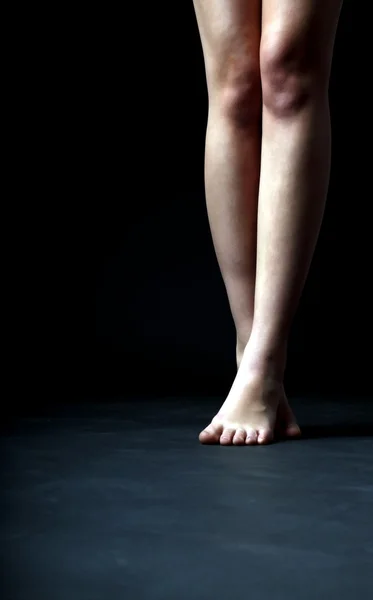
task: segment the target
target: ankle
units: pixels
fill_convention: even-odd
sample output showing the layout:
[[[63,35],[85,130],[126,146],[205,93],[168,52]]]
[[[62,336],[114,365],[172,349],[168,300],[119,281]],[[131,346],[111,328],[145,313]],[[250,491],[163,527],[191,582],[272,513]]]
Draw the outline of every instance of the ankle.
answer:
[[[243,367],[246,372],[256,373],[259,375],[280,381],[283,381],[287,357],[287,339],[276,347],[267,348],[248,342],[242,355],[241,362]]]
[[[236,356],[237,368],[239,368],[241,362],[243,357],[244,352],[249,340],[250,336],[251,335],[245,336],[241,336],[237,334],[236,339]]]

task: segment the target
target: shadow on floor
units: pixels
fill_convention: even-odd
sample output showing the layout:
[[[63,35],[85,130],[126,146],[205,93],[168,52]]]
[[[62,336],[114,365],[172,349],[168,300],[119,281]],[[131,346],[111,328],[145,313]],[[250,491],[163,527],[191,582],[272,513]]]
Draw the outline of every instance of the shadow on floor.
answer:
[[[373,437],[373,422],[357,423],[350,423],[346,422],[346,423],[323,425],[312,425],[302,426],[302,439],[315,439],[319,438],[344,437]]]

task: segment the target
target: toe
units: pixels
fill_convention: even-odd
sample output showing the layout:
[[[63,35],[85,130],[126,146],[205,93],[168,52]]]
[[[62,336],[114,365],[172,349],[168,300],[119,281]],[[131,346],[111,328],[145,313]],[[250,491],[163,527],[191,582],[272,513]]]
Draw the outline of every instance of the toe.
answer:
[[[232,441],[235,434],[235,429],[229,428],[225,428],[220,438],[220,444],[224,445],[228,445],[232,444]]]
[[[273,432],[269,429],[259,429],[258,434],[258,439],[257,437],[258,444],[268,444],[272,442],[273,440]]]
[[[291,437],[296,438],[301,437],[301,432],[300,428],[297,423],[293,422],[295,423],[289,423],[284,429],[284,433],[287,437]]]
[[[224,427],[220,426],[215,426],[211,424],[199,434],[199,441],[203,444],[215,444],[219,443],[219,440]]]
[[[280,437],[301,437],[301,431],[293,412],[286,398],[285,401],[280,404],[278,415],[278,420],[277,427]]]
[[[241,428],[237,429],[235,434],[233,438],[233,444],[236,445],[244,445],[247,435],[245,430]]]
[[[247,431],[247,435],[245,443],[249,445],[253,445],[257,443],[257,432],[253,429],[248,429]]]

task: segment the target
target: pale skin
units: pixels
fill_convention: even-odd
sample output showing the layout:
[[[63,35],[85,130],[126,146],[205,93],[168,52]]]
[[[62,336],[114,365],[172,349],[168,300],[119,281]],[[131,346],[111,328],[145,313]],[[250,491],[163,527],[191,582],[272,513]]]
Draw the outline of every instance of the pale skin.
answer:
[[[228,445],[253,445],[270,443],[279,436],[287,438],[300,437],[300,429],[286,397],[283,382],[289,333],[308,273],[323,217],[329,181],[331,141],[328,89],[334,42],[341,5],[341,0],[194,0],[204,57],[209,100],[205,161],[205,185],[208,214],[214,246],[224,282],[237,334],[237,375],[222,407],[199,437],[201,442]]]

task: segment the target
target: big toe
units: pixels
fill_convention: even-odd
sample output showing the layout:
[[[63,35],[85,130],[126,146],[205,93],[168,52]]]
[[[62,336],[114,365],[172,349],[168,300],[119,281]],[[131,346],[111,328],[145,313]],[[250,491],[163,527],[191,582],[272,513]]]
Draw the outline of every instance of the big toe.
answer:
[[[219,443],[220,437],[224,428],[210,424],[207,428],[202,431],[199,436],[199,441],[203,444],[215,444]]]

